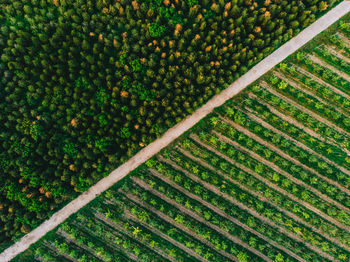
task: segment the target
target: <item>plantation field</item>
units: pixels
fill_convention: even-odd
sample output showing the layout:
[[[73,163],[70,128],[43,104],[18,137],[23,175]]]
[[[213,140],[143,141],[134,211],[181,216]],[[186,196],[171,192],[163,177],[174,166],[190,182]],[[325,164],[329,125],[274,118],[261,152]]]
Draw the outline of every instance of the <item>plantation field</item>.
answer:
[[[21,255],[14,261],[279,261],[350,261],[350,48],[350,26],[348,15],[334,27],[275,68],[243,92],[216,110],[165,150],[141,166],[128,177],[99,197]]]
[[[215,1],[201,0],[0,0],[0,162],[0,249],[29,232],[61,207],[105,176],[171,127],[198,108],[274,50],[331,8],[341,0],[270,1],[222,0]]]

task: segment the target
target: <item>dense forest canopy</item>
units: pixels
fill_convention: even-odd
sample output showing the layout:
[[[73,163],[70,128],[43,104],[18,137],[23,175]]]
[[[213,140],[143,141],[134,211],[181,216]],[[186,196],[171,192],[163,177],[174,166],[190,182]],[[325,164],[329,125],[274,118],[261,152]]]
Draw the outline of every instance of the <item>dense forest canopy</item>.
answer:
[[[337,1],[301,0],[271,0],[261,1],[245,0],[219,1],[199,0],[87,0],[24,0],[18,1],[2,0],[0,6],[0,174],[0,243],[8,243],[12,239],[27,233],[59,206],[84,191],[139,150],[196,109],[263,58],[315,20],[322,13],[329,9]]]

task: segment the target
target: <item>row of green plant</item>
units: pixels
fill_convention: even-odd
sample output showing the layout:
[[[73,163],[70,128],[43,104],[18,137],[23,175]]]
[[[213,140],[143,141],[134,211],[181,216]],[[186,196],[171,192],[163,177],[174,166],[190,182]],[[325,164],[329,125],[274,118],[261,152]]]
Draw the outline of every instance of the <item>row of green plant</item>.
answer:
[[[185,194],[181,193],[170,185],[155,177],[149,174],[144,175],[144,180],[146,179],[147,183],[153,185],[152,188],[163,193],[168,197],[183,205],[185,204],[186,208],[194,211],[203,215],[206,220],[215,225],[220,224],[220,226],[230,220],[227,219],[218,214],[208,205],[212,205],[222,210],[229,216],[233,217],[242,223],[247,225],[257,232],[270,237],[274,236],[273,240],[282,243],[290,248],[294,248],[295,244],[287,237],[280,233],[274,228],[249,214],[247,211],[241,209],[236,205],[211,191],[207,189],[200,184],[195,182],[179,171],[175,171],[165,165],[157,164],[159,170],[161,168],[162,175],[166,173],[167,178],[172,178],[173,182],[181,186],[185,192],[190,192],[200,197],[204,201],[202,202],[193,200],[190,198],[185,198]],[[250,240],[246,243],[255,248],[259,247],[259,249],[263,254],[267,250],[260,250],[260,245],[264,246],[262,238],[255,233],[246,232],[247,237],[242,238],[245,241]],[[239,233],[241,225],[232,222],[231,226],[232,230],[224,229],[234,235],[241,237],[243,233]],[[278,251],[276,257],[290,257],[282,251]],[[299,245],[296,249],[296,252],[302,254],[302,252],[299,252],[298,248],[302,249]],[[274,246],[270,244],[271,248],[280,250]],[[252,245],[255,241],[257,243]]]
[[[241,182],[238,178],[235,185],[231,180],[209,170],[202,166],[198,162],[190,160],[180,153],[172,151],[170,157],[180,166],[201,180],[205,181],[213,185],[222,192],[234,198],[248,207],[252,208],[260,214],[286,228],[292,232],[302,236],[303,240],[318,246],[324,251],[338,255],[343,252],[338,248],[334,248],[334,244],[304,226],[297,223],[269,204],[258,199],[238,186]],[[172,176],[172,178],[176,183],[189,190],[192,188],[194,193],[204,191],[208,199],[217,198],[209,191],[203,189],[203,185],[192,182],[186,182],[190,179],[184,175],[179,175],[179,171],[175,172],[164,167],[160,168],[164,175],[168,177]],[[181,143],[188,151],[205,161],[212,159],[217,158],[214,154],[201,149],[193,141],[187,140]],[[230,177],[247,175],[241,170],[236,170],[237,168],[231,167],[228,163],[217,161],[216,164],[210,163],[214,170],[220,170],[225,173]],[[283,246],[303,256],[303,252],[301,247],[297,248],[294,244],[281,239]],[[220,205],[220,207],[233,208],[229,202],[224,205]],[[349,255],[345,253],[339,256],[345,258]],[[310,260],[310,253],[304,258]],[[222,209],[227,213],[229,213],[226,209]],[[217,200],[219,203],[223,200]],[[273,240],[276,239],[274,234]],[[234,175],[235,171],[238,174]],[[248,223],[249,227],[252,224]],[[191,183],[194,185],[190,187]]]
[[[298,63],[304,67],[313,74],[319,77],[330,84],[333,85],[348,94],[350,94],[350,83],[334,72],[330,69],[318,64],[311,60],[312,59],[307,56],[307,54],[300,52],[298,52],[296,56]]]
[[[183,147],[194,156],[202,160],[214,170],[219,170],[222,174],[210,175],[210,170],[201,173],[201,179],[215,185],[220,186],[220,190],[231,195],[235,198],[237,190],[229,190],[231,184],[241,185],[250,190],[257,193],[262,196],[266,197],[270,201],[280,207],[291,212],[312,226],[319,228],[328,235],[339,240],[339,241],[348,245],[350,244],[350,234],[341,229],[340,229],[333,225],[328,221],[317,214],[306,208],[301,204],[294,201],[287,196],[270,187],[259,179],[259,177],[255,177],[250,173],[248,173],[243,170],[237,165],[230,162],[216,154],[190,140],[184,140]],[[198,174],[198,165],[203,165],[198,162],[194,163],[185,158],[181,157],[181,154],[177,154],[174,159],[176,160],[178,164],[195,174]],[[250,201],[248,197],[250,194],[246,190],[243,195],[238,195],[239,199],[245,203],[248,206],[254,207],[254,201]],[[226,158],[230,155],[225,151],[227,150],[219,149],[228,147],[224,143],[220,142],[218,147],[216,147],[219,152],[223,153]],[[275,209],[273,213],[274,214],[273,219],[281,223],[278,213]],[[257,205],[256,209],[261,212],[261,206]],[[200,133],[199,136],[205,138],[205,134]],[[265,203],[265,208],[272,207]],[[287,226],[290,230],[287,220],[285,226]],[[293,230],[294,231],[298,229],[296,226]],[[301,230],[306,230],[303,226]],[[222,184],[219,183],[223,180]]]
[[[317,55],[323,59],[328,63],[338,69],[348,74],[350,74],[347,72],[350,72],[350,64],[346,61],[333,54],[328,50],[327,49],[325,45],[320,45],[314,49],[314,51]]]
[[[285,101],[281,98],[275,95],[263,88],[257,85],[252,88],[253,93],[258,96],[259,99],[261,99],[276,109],[280,111],[288,116],[290,116],[307,127],[318,133],[325,138],[331,138],[339,144],[346,147],[346,148],[350,149],[350,143],[348,137],[344,134],[339,132],[333,128],[320,121],[314,117],[299,109],[293,105]]]
[[[255,99],[250,99],[248,98],[243,101],[249,109],[253,110],[254,114],[262,120],[266,122],[276,129],[301,142],[320,154],[326,156],[333,161],[338,164],[342,166],[348,167],[350,163],[350,159],[345,152],[340,149],[343,147],[332,144],[326,140],[322,141],[316,137],[312,136],[301,129],[292,124],[273,113],[264,105]],[[330,165],[322,161],[321,167],[326,170],[327,173],[331,174],[331,170],[337,170]],[[248,124],[253,121],[247,117],[236,118],[239,123],[245,123],[246,120]],[[344,179],[344,175],[337,171],[332,171],[336,175],[338,179]],[[291,146],[290,142],[287,140],[280,146],[286,147]],[[275,144],[279,143],[279,140],[283,138],[275,133],[276,140]],[[290,148],[298,152],[299,150],[297,146],[294,145]],[[307,155],[300,153],[300,157],[306,160]],[[268,138],[271,131],[269,129],[264,136]],[[232,110],[228,110],[227,114],[232,114]],[[311,159],[317,158],[313,154]],[[261,125],[257,123],[258,126],[262,126]],[[311,162],[316,162],[312,160]],[[242,114],[238,114],[241,115],[245,116]]]
[[[268,80],[271,86],[279,92],[283,94],[292,99],[299,104],[313,111],[319,115],[324,117],[340,127],[344,130],[348,132],[350,131],[350,118],[345,115],[341,112],[337,111],[333,106],[329,106],[326,102],[324,103],[320,101],[312,95],[310,95],[290,85],[284,81],[275,76],[271,76]]]
[[[321,178],[300,166],[296,165],[289,160],[285,159],[277,153],[271,150],[266,146],[258,142],[222,121],[218,120],[213,120],[216,121],[215,127],[223,136],[235,141],[245,148],[250,150],[265,159],[279,167],[286,172],[290,174],[294,177],[302,181],[333,199],[335,199],[339,202],[346,206],[350,207],[350,200],[346,193],[339,189],[335,186],[330,184]]]
[[[227,118],[244,127],[251,132],[280,149],[285,153],[298,160],[307,166],[315,170],[319,173],[329,178],[338,182],[348,188],[349,179],[348,176],[332,165],[325,163],[325,161],[316,155],[312,154],[296,145],[291,141],[256,122],[250,118],[242,111],[226,105],[223,110],[217,111]],[[231,126],[223,121],[217,121],[214,117],[212,124],[217,126],[227,137],[232,137],[236,132]],[[344,195],[340,193],[336,199],[341,200]],[[264,153],[261,155],[267,157],[270,153]],[[261,149],[260,145],[255,147]],[[299,141],[302,142],[299,136]],[[325,185],[321,185],[322,188]],[[329,189],[330,192],[333,191]]]
[[[336,93],[328,87],[321,84],[307,76],[303,74],[299,73],[293,65],[289,63],[282,63],[279,65],[279,69],[285,74],[289,77],[295,80],[299,80],[302,84],[303,88],[306,88],[313,92],[318,96],[321,98],[325,99],[328,103],[332,103],[334,106],[341,107],[346,110],[350,105],[350,101],[343,96],[337,93]]]
[[[197,230],[203,231],[211,237],[206,239],[214,244],[215,244],[213,236],[223,240],[223,242],[217,242],[215,247],[237,256],[241,250],[248,259],[256,259],[261,260],[261,259],[227,237],[211,227],[208,224],[216,225],[222,230],[240,238],[245,242],[249,244],[249,240],[253,239],[252,245],[266,250],[272,258],[274,258],[279,252],[272,248],[266,249],[266,241],[261,239],[239,227],[230,221],[220,216],[202,204],[190,198],[184,194],[163,184],[161,184],[160,192],[156,189],[160,194],[156,195],[150,191],[140,188],[139,194],[143,196],[142,200],[157,209],[164,209],[161,211],[172,217],[177,222],[184,225],[189,228],[198,228]],[[199,221],[194,217],[190,215],[192,213],[187,213],[183,210],[191,211],[209,223],[204,223]],[[169,203],[169,199],[173,200],[178,204],[184,208],[184,210],[179,208]],[[153,187],[158,188],[158,184],[151,183],[153,184]],[[238,250],[233,249],[234,245],[240,248]],[[236,209],[231,211],[237,213]]]
[[[225,152],[229,158],[234,159],[239,163],[250,169],[261,176],[266,178],[274,184],[288,192],[294,195],[298,198],[312,205],[326,214],[347,225],[350,223],[348,218],[349,216],[347,213],[322,199],[300,185],[297,184],[279,174],[271,168],[265,165],[264,165],[254,158],[230,145],[226,144]],[[204,132],[202,133],[206,136],[201,138],[211,145],[215,147],[219,144],[219,139],[216,135]]]

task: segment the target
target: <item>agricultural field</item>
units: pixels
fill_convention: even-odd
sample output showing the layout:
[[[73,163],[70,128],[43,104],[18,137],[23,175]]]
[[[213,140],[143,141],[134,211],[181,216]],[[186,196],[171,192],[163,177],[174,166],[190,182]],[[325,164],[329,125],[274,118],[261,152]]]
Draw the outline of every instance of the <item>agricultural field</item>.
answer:
[[[33,229],[49,216],[109,173],[186,116],[190,114],[265,57],[337,4],[341,0],[305,0],[301,1],[279,0],[254,1],[249,0],[69,0],[0,0],[0,185],[0,250]]]
[[[170,146],[138,168],[129,176],[99,197],[22,254],[14,261],[279,261],[350,261],[350,48],[350,19],[349,15],[291,57],[286,60],[241,93],[216,110]]]

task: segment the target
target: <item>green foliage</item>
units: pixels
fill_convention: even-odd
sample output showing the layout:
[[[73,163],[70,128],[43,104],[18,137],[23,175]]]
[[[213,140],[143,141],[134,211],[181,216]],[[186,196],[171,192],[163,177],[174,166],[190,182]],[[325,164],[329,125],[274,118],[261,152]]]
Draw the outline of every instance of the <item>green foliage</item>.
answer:
[[[77,147],[74,143],[70,142],[66,142],[68,143],[65,143],[62,149],[65,154],[73,158],[75,158],[78,152]]]
[[[151,23],[149,27],[149,32],[151,37],[155,37],[156,38],[160,37],[164,35],[166,31],[166,27],[164,25],[160,25],[157,23]]]
[[[198,4],[198,0],[185,0],[187,4],[191,7],[197,4]]]
[[[108,138],[102,137],[104,138],[101,138],[95,141],[95,147],[97,148],[102,152],[106,152],[108,147],[110,146],[110,140]]]
[[[129,128],[125,127],[123,127],[120,132],[121,139],[122,138],[126,138],[130,137],[131,134]]]
[[[102,106],[107,104],[110,98],[110,96],[104,88],[99,88],[97,92],[96,93],[96,101],[99,106]]]
[[[134,59],[131,63],[132,68],[133,72],[137,72],[141,71],[142,66],[139,60],[140,59]]]

